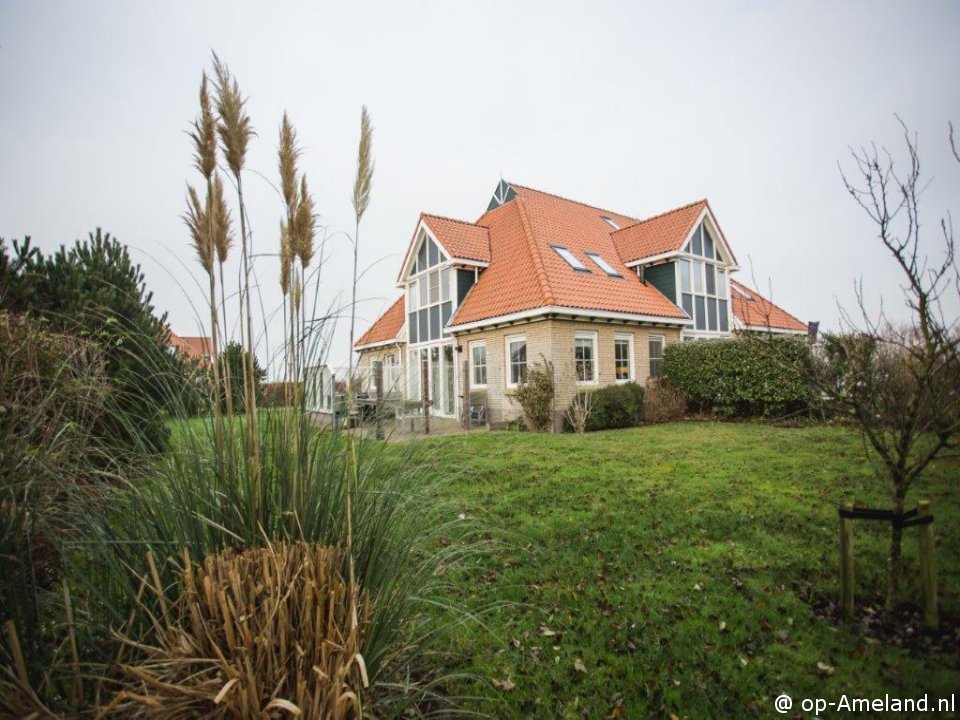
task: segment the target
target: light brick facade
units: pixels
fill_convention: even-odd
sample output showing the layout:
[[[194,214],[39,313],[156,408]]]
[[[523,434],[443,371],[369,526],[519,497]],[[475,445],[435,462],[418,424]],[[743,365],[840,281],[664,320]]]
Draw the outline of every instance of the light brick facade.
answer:
[[[455,335],[456,342],[463,348],[464,357],[469,360],[472,344],[483,343],[486,347],[487,371],[486,404],[488,421],[494,426],[520,417],[521,408],[508,397],[515,390],[507,383],[507,337],[524,336],[526,340],[528,365],[549,361],[553,364],[556,393],[555,406],[555,428],[562,427],[563,413],[578,390],[598,388],[615,382],[614,340],[618,336],[632,337],[632,381],[645,385],[649,377],[649,336],[663,337],[665,346],[680,341],[679,328],[659,328],[623,323],[549,319],[510,325],[510,326]],[[577,383],[574,359],[574,342],[578,332],[595,336],[596,358],[596,383]],[[480,388],[471,388],[472,392],[480,392]]]

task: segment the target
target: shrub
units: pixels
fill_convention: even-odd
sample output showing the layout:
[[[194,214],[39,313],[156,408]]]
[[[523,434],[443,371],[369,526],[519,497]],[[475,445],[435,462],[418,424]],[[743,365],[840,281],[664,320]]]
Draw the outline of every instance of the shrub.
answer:
[[[666,422],[682,418],[686,411],[686,400],[681,392],[667,382],[660,381],[652,383],[645,392],[643,413],[645,422],[653,423]]]
[[[551,428],[553,423],[553,403],[555,392],[552,363],[544,358],[542,362],[533,365],[528,370],[526,379],[510,397],[516,399],[523,411],[523,418],[529,430],[536,432],[542,432]]]
[[[112,387],[112,400],[121,412],[103,415],[98,422],[98,435],[112,439],[120,451],[145,444],[152,449],[162,449],[167,441],[165,418],[171,399],[169,378],[177,372],[177,364],[165,350],[169,334],[164,315],[156,315],[140,266],[132,262],[126,247],[99,229],[86,240],[76,242],[69,250],[63,245],[56,254],[45,257],[27,239],[22,243],[0,241],[0,308],[15,313],[43,318],[51,328],[95,341],[104,354],[105,371]],[[125,422],[124,415],[136,415],[138,423]]]
[[[586,431],[594,431],[632,427],[639,425],[643,419],[644,388],[636,383],[613,384],[593,391],[582,391],[579,395],[590,394],[589,400],[581,397],[573,401],[567,411],[568,417],[576,412],[574,404],[589,403],[590,411],[585,424]]]
[[[769,338],[763,337],[672,344],[665,349],[664,374],[671,385],[684,395],[691,409],[728,416],[781,416],[806,410],[814,396],[805,371],[813,359],[805,341],[798,338]]]
[[[92,342],[49,331],[38,321],[0,312],[0,625],[4,625],[4,636],[0,642],[0,716],[26,716],[36,709],[31,693],[19,683],[12,683],[2,670],[17,665],[40,695],[58,695],[64,691],[51,677],[62,655],[57,651],[65,635],[61,616],[53,614],[48,598],[54,595],[65,570],[62,543],[81,538],[75,527],[76,519],[90,514],[77,512],[78,498],[92,493],[97,479],[113,473],[116,464],[96,431],[104,415],[112,411],[103,353]],[[14,634],[18,639],[18,647],[2,643]]]
[[[592,393],[588,392],[579,392],[574,397],[565,413],[564,417],[568,425],[578,434],[582,434],[586,432],[588,421],[592,411]]]
[[[262,407],[269,408],[285,407],[296,402],[303,390],[303,383],[299,382],[269,382],[262,385]]]

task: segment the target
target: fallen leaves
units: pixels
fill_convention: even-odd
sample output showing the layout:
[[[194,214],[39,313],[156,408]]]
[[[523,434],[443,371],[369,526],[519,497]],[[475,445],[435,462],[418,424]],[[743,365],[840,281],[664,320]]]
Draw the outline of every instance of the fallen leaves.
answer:
[[[587,669],[583,662],[581,658],[577,657],[574,662],[574,669],[576,672],[585,673],[587,672]]]
[[[516,686],[514,682],[508,677],[503,680],[493,679],[492,683],[494,687],[503,691],[510,691],[514,690]]]

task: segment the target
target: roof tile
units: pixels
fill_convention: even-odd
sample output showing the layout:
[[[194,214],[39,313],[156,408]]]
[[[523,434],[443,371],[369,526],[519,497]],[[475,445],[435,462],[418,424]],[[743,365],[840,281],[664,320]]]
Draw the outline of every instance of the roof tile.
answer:
[[[732,289],[738,288],[749,296],[749,300],[735,290],[731,293],[731,309],[735,317],[746,326],[777,330],[806,331],[808,326],[749,287],[731,278]]]
[[[373,324],[354,344],[354,348],[381,343],[388,343],[396,339],[405,322],[405,299],[402,294]]]
[[[707,205],[707,200],[701,200],[636,223],[613,233],[613,239],[619,255],[626,264],[644,258],[680,249],[684,241],[694,228],[694,224]]]

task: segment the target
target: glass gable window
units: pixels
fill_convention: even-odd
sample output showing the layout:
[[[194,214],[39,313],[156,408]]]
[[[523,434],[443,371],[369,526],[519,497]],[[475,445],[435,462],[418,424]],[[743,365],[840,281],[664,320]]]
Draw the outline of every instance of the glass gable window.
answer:
[[[583,383],[592,383],[597,381],[596,370],[596,334],[583,332],[575,334],[574,345],[574,359],[577,381]]]
[[[452,285],[452,270],[442,264],[449,261],[438,245],[422,230],[419,237],[420,245],[411,268],[411,276],[408,281],[407,297],[408,301],[408,337],[411,344],[431,342],[450,337],[445,327],[453,313],[454,307]]]
[[[551,245],[552,249],[574,269],[579,271],[590,272],[588,268],[569,250],[565,247],[557,245]]]
[[[509,381],[508,385],[515,386],[527,381],[527,346],[525,336],[515,336],[507,338],[507,370]]]
[[[474,387],[486,387],[487,380],[486,347],[484,343],[472,343],[470,360],[471,364],[471,382]]]
[[[682,251],[688,255],[681,258],[677,264],[679,276],[679,305],[694,321],[695,331],[729,333],[728,301],[730,288],[726,270],[718,244],[713,238],[705,224],[701,222]]]

